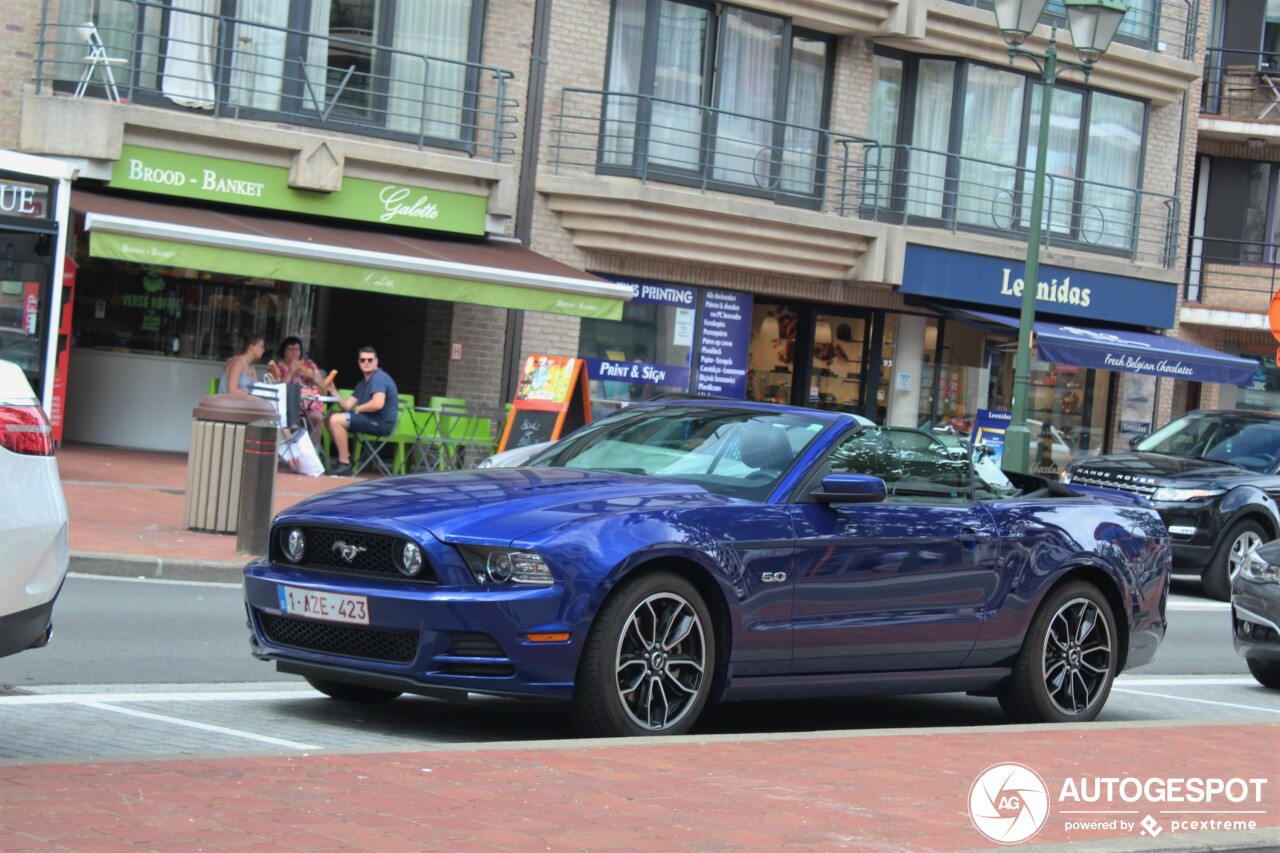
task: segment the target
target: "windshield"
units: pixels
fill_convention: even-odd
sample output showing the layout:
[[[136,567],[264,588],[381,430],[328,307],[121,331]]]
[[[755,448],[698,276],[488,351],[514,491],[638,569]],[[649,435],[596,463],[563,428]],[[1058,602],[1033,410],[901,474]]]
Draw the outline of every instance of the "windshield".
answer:
[[[1258,473],[1270,470],[1280,453],[1280,421],[1264,419],[1242,413],[1215,412],[1211,413],[1192,413],[1170,423],[1134,446],[1136,451],[1188,458],[1207,459],[1228,462]]]
[[[621,412],[574,433],[528,464],[532,467],[560,467],[651,475],[694,483],[714,493],[760,501],[771,493],[804,450],[833,421],[799,414],[719,407],[665,406]]]

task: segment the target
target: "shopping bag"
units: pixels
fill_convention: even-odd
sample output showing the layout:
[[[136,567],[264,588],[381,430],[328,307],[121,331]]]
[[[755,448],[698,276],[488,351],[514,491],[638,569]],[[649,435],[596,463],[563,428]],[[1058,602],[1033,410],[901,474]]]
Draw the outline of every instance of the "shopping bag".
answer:
[[[324,474],[324,467],[316,450],[308,432],[303,429],[296,429],[290,436],[282,438],[278,446],[278,455],[291,471],[308,476],[317,477]]]

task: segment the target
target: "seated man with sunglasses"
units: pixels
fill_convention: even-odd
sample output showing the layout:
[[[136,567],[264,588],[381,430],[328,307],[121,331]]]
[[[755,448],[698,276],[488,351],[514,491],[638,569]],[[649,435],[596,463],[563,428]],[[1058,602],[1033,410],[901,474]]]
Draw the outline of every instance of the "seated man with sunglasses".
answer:
[[[388,436],[394,431],[398,414],[398,391],[394,380],[384,371],[379,368],[375,349],[367,346],[359,350],[358,361],[363,377],[349,396],[340,399],[339,404],[342,411],[332,413],[327,420],[333,446],[337,451],[339,462],[327,472],[334,476],[346,476],[352,474],[349,433],[379,436]]]

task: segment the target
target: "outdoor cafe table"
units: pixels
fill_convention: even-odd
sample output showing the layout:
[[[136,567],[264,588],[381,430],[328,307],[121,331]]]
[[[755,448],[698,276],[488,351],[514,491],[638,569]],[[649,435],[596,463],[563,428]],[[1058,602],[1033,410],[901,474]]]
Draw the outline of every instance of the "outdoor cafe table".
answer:
[[[466,451],[471,448],[489,449],[492,443],[492,414],[471,408],[445,407],[415,407],[409,411],[416,435],[408,464],[413,464],[413,456],[417,457],[417,470],[433,471],[465,468]],[[483,428],[487,422],[488,429]]]

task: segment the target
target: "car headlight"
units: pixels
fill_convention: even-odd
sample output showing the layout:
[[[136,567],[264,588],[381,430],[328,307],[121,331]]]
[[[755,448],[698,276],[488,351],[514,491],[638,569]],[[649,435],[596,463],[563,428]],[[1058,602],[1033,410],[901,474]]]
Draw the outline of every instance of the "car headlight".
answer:
[[[530,551],[505,547],[460,546],[459,550],[478,584],[494,584],[551,585],[554,580],[547,565],[540,555]]]
[[[306,538],[301,528],[286,528],[281,534],[281,543],[285,556],[290,562],[297,563],[301,562],[305,555],[306,547]]]
[[[1059,472],[1058,478],[1061,483],[1070,483],[1072,480],[1072,473],[1069,469],[1064,469]]]
[[[1226,493],[1221,489],[1194,489],[1170,487],[1158,487],[1151,496],[1151,501],[1164,502],[1186,502],[1216,497]]]
[[[1247,554],[1240,568],[1240,576],[1251,581],[1265,583],[1280,583],[1280,568],[1260,556],[1255,548]]]

